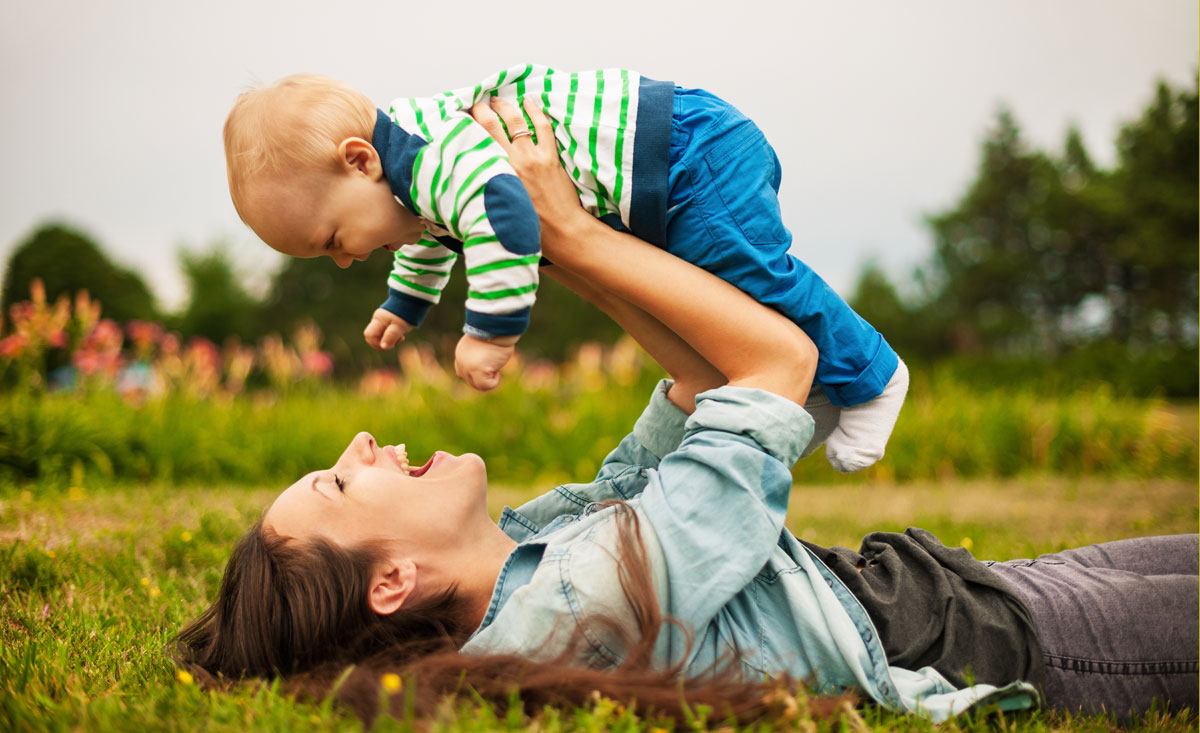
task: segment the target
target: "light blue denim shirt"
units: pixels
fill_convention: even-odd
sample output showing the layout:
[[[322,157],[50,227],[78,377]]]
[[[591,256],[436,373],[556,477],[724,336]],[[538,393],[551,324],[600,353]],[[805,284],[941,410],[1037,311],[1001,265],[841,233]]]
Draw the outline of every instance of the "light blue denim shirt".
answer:
[[[670,381],[661,382],[633,430],[605,460],[594,482],[561,486],[515,509],[505,508],[499,526],[520,543],[504,564],[483,622],[462,648],[465,653],[511,653],[535,659],[553,659],[582,639],[580,664],[601,667],[619,666],[625,650],[611,622],[626,624],[625,634],[635,634],[633,616],[619,581],[617,507],[598,507],[597,502],[623,500],[635,512],[662,612],[685,626],[665,625],[655,648],[655,662],[665,667],[682,661],[685,675],[701,675],[720,662],[732,660],[749,680],[784,672],[813,682],[821,692],[856,688],[891,709],[917,711],[939,722],[976,704],[989,703],[1006,710],[1031,707],[1039,700],[1034,687],[1018,681],[1000,688],[985,684],[957,690],[934,669],[907,670],[888,666],[883,646],[866,611],[835,575],[784,527],[791,481],[790,469],[813,434],[813,419],[797,404],[765,391],[727,386],[701,394],[690,418],[665,398]]]

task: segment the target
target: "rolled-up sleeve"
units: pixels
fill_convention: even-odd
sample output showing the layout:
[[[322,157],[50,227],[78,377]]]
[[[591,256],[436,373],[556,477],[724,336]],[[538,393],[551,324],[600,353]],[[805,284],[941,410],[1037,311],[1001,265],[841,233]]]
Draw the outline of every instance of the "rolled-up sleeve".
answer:
[[[647,405],[637,420],[632,430],[604,460],[595,480],[600,481],[611,477],[631,466],[646,468],[656,468],[664,456],[677,449],[682,440],[688,415],[670,402],[666,395],[673,384],[673,380],[663,379],[656,386]]]
[[[813,434],[813,420],[800,405],[765,391],[727,386],[698,395],[696,411],[686,420],[680,447],[664,456],[642,495],[641,510],[655,532],[666,568],[664,609],[670,616],[697,629],[704,625],[761,570],[777,543],[784,524],[791,481],[790,469]]]

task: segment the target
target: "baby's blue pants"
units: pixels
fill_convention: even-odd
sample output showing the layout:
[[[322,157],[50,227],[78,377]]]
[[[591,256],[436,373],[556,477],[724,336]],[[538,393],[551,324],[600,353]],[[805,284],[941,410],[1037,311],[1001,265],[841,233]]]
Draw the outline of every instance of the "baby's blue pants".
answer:
[[[666,236],[666,250],[732,283],[758,301],[776,308],[796,323],[815,342],[820,354],[815,379],[824,389],[832,403],[843,406],[863,403],[879,395],[897,368],[899,358],[883,337],[841,298],[809,267],[788,252],[793,237],[782,222],[777,195],[782,173],[777,156],[757,126],[728,103],[703,90],[676,88],[669,154],[669,191]]]

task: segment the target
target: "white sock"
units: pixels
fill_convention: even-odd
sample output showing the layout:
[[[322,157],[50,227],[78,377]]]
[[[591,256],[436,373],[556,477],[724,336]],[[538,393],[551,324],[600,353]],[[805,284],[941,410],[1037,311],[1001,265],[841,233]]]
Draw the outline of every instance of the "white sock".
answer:
[[[908,368],[901,359],[883,392],[875,398],[863,404],[841,408],[838,424],[826,440],[826,456],[831,465],[837,470],[844,473],[860,470],[875,463],[884,455],[885,447],[893,429],[906,394],[909,382]]]
[[[822,388],[814,383],[803,408],[813,417],[815,425],[812,439],[801,455],[802,458],[809,456],[822,444],[823,444],[838,425],[842,408],[831,403]]]

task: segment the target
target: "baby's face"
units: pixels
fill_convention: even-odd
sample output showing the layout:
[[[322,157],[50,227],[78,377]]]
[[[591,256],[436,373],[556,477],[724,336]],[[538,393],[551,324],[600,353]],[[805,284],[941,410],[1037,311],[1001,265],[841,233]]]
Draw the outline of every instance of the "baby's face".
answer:
[[[247,223],[269,246],[287,255],[304,258],[329,256],[343,269],[355,260],[366,260],[370,253],[380,248],[394,251],[402,245],[418,241],[424,229],[423,222],[406,209],[392,194],[386,179],[355,167],[348,167],[335,172],[316,172],[287,179],[281,176],[251,186],[242,212]]]

